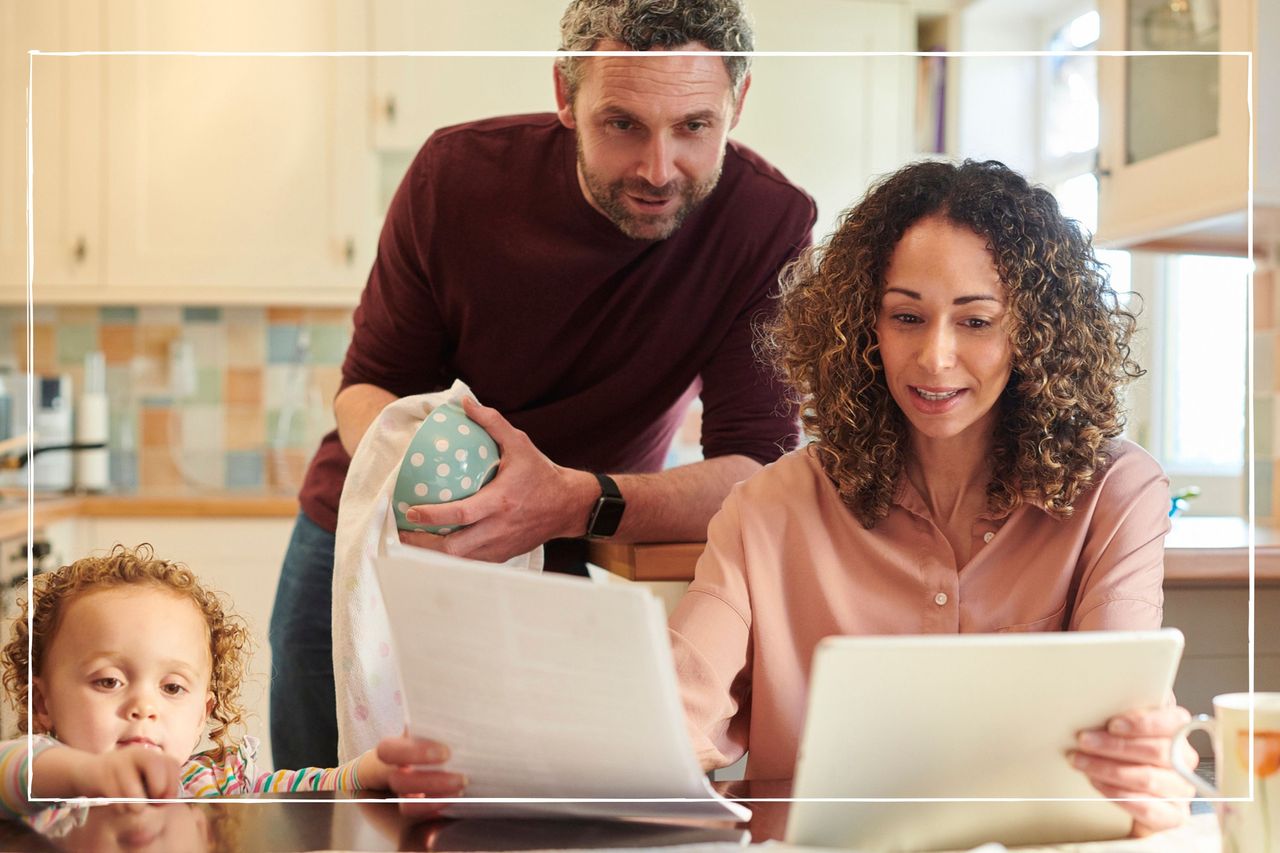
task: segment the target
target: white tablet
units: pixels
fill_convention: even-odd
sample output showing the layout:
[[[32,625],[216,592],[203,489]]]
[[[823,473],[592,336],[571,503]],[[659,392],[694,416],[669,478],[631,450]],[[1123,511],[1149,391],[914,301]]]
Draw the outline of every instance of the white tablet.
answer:
[[[870,802],[796,802],[791,805],[786,836],[789,843],[877,850],[963,849],[993,840],[1009,845],[1093,840],[1126,836],[1132,821],[1118,805],[1105,801],[1066,757],[1079,730],[1102,726],[1109,717],[1131,709],[1163,705],[1171,690],[1184,642],[1180,631],[1169,628],[1157,631],[853,637],[824,638],[814,653],[807,718],[799,750],[793,792],[795,798],[858,798]]]

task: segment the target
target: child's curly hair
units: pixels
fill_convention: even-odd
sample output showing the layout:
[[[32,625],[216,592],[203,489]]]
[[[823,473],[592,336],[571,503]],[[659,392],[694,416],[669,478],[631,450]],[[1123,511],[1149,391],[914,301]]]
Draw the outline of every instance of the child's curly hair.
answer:
[[[231,727],[243,724],[244,709],[240,703],[240,688],[250,649],[250,635],[242,619],[225,608],[219,594],[203,586],[188,566],[156,558],[150,545],[144,543],[133,549],[117,544],[107,556],[87,557],[33,579],[34,608],[31,620],[30,668],[33,673],[41,673],[47,651],[68,605],[78,595],[92,591],[132,585],[156,587],[192,601],[204,616],[207,624],[212,665],[210,687],[213,700],[209,737],[216,744],[215,759],[222,760],[229,746]],[[16,706],[20,731],[28,730],[28,602],[19,600],[20,612],[13,621],[11,639],[0,652],[4,684],[11,702]]]

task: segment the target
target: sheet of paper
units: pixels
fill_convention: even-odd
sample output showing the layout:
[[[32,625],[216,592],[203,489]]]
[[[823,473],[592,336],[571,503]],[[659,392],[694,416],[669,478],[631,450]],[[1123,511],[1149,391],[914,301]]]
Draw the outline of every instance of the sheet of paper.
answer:
[[[696,761],[686,731],[662,607],[646,590],[548,574],[533,575],[418,549],[405,549],[375,561],[401,669],[401,687],[410,733],[448,743],[452,753],[448,768],[468,776],[467,798],[519,798],[525,802],[466,803],[451,814],[557,814],[594,817],[629,816],[746,820],[750,811],[715,795]],[[528,802],[541,798],[584,802]]]

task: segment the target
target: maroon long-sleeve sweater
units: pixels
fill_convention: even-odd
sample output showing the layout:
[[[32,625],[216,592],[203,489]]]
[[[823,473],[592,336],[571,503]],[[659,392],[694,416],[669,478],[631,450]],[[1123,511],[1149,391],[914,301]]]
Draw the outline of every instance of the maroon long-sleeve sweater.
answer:
[[[550,113],[483,120],[437,131],[422,147],[391,203],[372,270],[354,319],[354,335],[343,365],[343,385],[370,383],[402,396],[444,389],[457,377],[467,382],[479,400],[498,409],[557,464],[604,472],[659,471],[690,400],[700,393],[704,406],[702,444],[706,458],[739,453],[766,464],[796,443],[795,413],[768,368],[757,363],[752,350],[752,323],[769,310],[779,268],[809,242],[816,212],[813,201],[755,153],[731,141],[717,188],[671,237],[658,241],[630,239],[585,201],[577,181],[574,135]],[[300,496],[302,510],[317,524],[333,532],[349,459],[334,431],[324,438],[309,468]]]

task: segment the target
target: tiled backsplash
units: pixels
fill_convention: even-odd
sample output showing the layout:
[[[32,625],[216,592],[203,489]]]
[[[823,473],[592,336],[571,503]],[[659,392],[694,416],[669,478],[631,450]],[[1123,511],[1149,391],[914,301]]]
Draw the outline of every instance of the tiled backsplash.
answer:
[[[98,349],[106,358],[106,389],[110,402],[110,472],[112,487],[119,490],[193,488],[291,491],[296,489],[319,439],[334,426],[331,404],[340,382],[340,367],[351,333],[351,309],[160,307],[44,307],[34,309],[34,370],[39,375],[70,375],[76,399],[83,390],[84,356]],[[0,366],[26,369],[25,312],[21,307],[0,307],[0,327],[10,331],[11,351],[0,353]]]
[[[1254,273],[1254,437],[1255,513],[1260,522],[1280,522],[1280,478],[1277,471],[1280,466],[1280,438],[1277,434],[1277,399],[1280,395],[1280,334],[1280,297],[1278,275],[1279,267],[1260,262]]]

